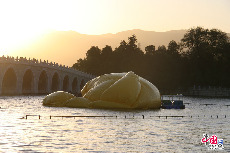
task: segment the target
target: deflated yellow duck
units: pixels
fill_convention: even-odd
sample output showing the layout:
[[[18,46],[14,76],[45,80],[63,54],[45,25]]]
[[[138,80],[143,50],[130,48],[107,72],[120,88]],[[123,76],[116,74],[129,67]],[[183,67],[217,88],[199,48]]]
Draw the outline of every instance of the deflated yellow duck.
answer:
[[[56,92],[52,93],[45,97],[43,101],[43,105],[48,106],[66,107],[87,108],[92,108],[115,109],[159,109],[161,105],[161,102],[159,90],[151,83],[145,79],[137,75],[132,72],[126,73],[116,73],[106,74],[93,79],[86,83],[86,84],[81,91],[83,97],[75,97],[74,95],[61,91]]]

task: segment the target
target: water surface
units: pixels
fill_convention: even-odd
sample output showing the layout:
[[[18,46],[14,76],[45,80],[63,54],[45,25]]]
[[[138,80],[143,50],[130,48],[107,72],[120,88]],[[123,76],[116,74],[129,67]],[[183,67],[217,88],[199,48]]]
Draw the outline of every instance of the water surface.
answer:
[[[42,100],[45,96],[15,96],[13,97],[0,97],[0,152],[91,152],[180,152],[208,152],[207,147],[200,142],[204,133],[211,135],[215,134],[220,138],[224,140],[224,149],[220,152],[230,152],[230,112],[230,107],[224,106],[230,104],[230,99],[219,99],[197,98],[185,97],[183,102],[191,104],[186,104],[186,109],[178,110],[173,109],[169,110],[164,109],[156,110],[130,110],[128,111],[120,110],[81,109],[77,108],[53,107],[46,107],[42,105]],[[52,117],[50,120],[50,115],[55,116],[55,115],[95,116],[113,116],[115,117],[89,118],[80,117],[74,118],[58,118]],[[156,117],[159,116],[175,116],[177,115],[186,116],[182,118],[174,118]],[[34,116],[29,116],[25,120],[25,115],[39,115],[42,117]],[[206,104],[204,103],[215,104],[206,106],[200,104]]]

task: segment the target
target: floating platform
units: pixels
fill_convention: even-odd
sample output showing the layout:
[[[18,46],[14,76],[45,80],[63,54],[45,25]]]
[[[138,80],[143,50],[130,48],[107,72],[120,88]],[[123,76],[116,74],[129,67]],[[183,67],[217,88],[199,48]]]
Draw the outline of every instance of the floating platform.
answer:
[[[161,96],[161,108],[164,109],[185,109],[185,105],[183,103],[183,95],[165,95]]]

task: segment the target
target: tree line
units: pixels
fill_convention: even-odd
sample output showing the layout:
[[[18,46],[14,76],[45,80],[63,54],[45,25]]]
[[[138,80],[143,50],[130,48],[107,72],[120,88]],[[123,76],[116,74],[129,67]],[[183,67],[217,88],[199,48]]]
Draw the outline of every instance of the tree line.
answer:
[[[107,45],[101,49],[96,46],[92,46],[87,52],[85,58],[77,60],[77,63],[73,64],[73,68],[96,75],[100,75],[108,73],[125,72],[132,71],[148,80],[158,87],[161,90],[184,89],[195,86],[193,85],[204,87],[212,86],[219,87],[230,87],[230,40],[226,33],[216,29],[207,29],[200,27],[196,27],[188,30],[184,35],[180,42],[170,41],[167,47],[162,45],[157,48],[153,45],[146,46],[144,51],[139,48],[136,36],[134,35],[128,38],[128,41],[122,40],[119,46],[113,50],[112,47]]]

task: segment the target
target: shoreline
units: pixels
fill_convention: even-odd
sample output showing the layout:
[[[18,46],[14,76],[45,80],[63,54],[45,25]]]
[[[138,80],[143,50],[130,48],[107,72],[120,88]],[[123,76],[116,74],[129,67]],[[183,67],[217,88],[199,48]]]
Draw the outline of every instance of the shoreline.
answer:
[[[172,90],[164,91],[160,92],[163,94],[161,95],[170,94],[176,95],[177,94],[182,94],[183,96],[196,97],[214,98],[230,98],[230,88],[215,87],[211,87],[205,88],[205,87],[203,88],[199,87],[197,88],[193,87],[195,88],[182,89]]]

